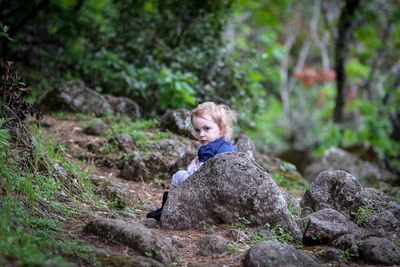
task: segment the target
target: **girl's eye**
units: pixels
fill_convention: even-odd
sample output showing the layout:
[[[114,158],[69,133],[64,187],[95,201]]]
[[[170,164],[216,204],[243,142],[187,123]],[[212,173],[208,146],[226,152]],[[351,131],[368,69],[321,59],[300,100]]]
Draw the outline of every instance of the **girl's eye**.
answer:
[[[211,128],[208,127],[205,127],[204,130],[207,131]]]
[[[199,129],[195,129],[195,132],[198,133],[201,131]]]

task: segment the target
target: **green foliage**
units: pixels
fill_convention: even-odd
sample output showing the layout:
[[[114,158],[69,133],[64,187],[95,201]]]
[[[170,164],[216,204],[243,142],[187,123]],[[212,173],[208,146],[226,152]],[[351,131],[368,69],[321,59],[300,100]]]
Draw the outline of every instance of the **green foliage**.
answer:
[[[2,197],[0,208],[0,265],[8,264],[10,260],[20,266],[33,266],[45,264],[54,264],[60,266],[73,266],[66,258],[74,258],[91,262],[95,267],[100,264],[93,253],[93,249],[73,240],[62,230],[65,226],[59,221],[50,217],[52,212],[68,217],[83,216],[82,211],[75,211],[58,200],[61,191],[68,195],[69,199],[73,200],[77,189],[80,193],[79,198],[86,201],[96,199],[91,190],[90,183],[87,175],[79,166],[64,159],[62,147],[58,143],[51,140],[44,140],[41,130],[33,127],[31,131],[34,136],[35,144],[34,156],[30,165],[32,169],[22,170],[15,158],[9,156],[12,151],[7,141],[9,138],[6,131],[0,131],[0,142],[2,146],[0,158],[0,185]],[[69,176],[60,179],[53,175],[53,167],[50,162],[60,162]],[[41,203],[40,208],[36,208],[36,203]],[[76,178],[75,182],[69,181]]]
[[[352,214],[354,222],[358,225],[361,225],[373,215],[374,210],[371,208],[365,205],[364,206],[360,206],[356,212]]]
[[[256,245],[262,242],[267,240],[267,237],[263,234],[259,232],[258,232],[251,234],[250,239],[251,246],[252,245]]]
[[[158,175],[156,175],[153,180],[153,181],[158,187],[162,187],[164,182],[162,178],[163,177],[161,177]]]
[[[283,187],[287,189],[292,189],[301,191],[305,191],[309,184],[305,181],[301,180],[300,181],[298,176],[291,178],[290,174],[280,172],[272,173],[272,177],[274,181],[275,181],[277,185]]]
[[[345,249],[343,250],[341,249],[339,250],[341,255],[340,254],[340,258],[344,260],[345,261],[347,261],[351,259],[360,256],[356,253],[354,253],[348,250],[349,249]]]
[[[9,139],[10,141],[10,137],[9,130],[7,129],[1,128],[3,127],[4,119],[2,118],[0,118],[0,158],[1,158],[5,157],[10,146]]]
[[[239,219],[241,223],[242,224],[246,226],[250,226],[252,223],[252,222],[244,217],[239,217]]]
[[[211,225],[207,223],[203,223],[202,225],[202,229],[207,231],[208,230],[214,230],[216,229],[216,225],[213,224]]]
[[[153,143],[169,137],[169,133],[158,130],[158,121],[153,119],[151,120],[146,120],[132,121],[128,118],[124,116],[116,120],[111,121],[110,129],[106,130],[101,134],[108,138],[112,138],[119,134],[126,134],[130,135],[133,139],[138,149],[146,153],[149,145]]]
[[[286,232],[283,228],[279,226],[276,226],[271,229],[271,230],[273,237],[278,241],[283,243],[287,243],[288,244],[293,243],[293,238],[290,233]]]
[[[367,79],[370,73],[370,69],[366,66],[362,64],[356,59],[351,59],[353,60],[349,60],[346,65],[346,72],[349,76],[352,82],[359,82],[363,80]]]
[[[230,244],[232,243],[228,244],[227,245],[227,251],[229,254],[233,254],[238,253],[241,249],[240,245],[236,243]]]
[[[179,73],[181,72],[173,73],[169,68],[163,68],[160,72],[159,76],[160,96],[157,104],[160,108],[165,109],[168,107],[175,108],[180,108],[193,106],[196,102],[194,89],[193,87],[196,82],[196,77],[191,73]]]

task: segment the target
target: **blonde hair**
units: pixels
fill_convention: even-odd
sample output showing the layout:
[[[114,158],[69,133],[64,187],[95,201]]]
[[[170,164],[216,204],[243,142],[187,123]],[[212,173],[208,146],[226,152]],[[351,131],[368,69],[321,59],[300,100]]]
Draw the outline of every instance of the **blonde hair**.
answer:
[[[233,132],[233,123],[237,121],[237,113],[226,105],[222,104],[217,104],[213,102],[206,102],[199,104],[196,108],[191,111],[191,122],[193,123],[193,117],[199,117],[203,118],[207,115],[211,117],[213,121],[217,124],[223,133],[223,138],[230,140],[232,136]]]

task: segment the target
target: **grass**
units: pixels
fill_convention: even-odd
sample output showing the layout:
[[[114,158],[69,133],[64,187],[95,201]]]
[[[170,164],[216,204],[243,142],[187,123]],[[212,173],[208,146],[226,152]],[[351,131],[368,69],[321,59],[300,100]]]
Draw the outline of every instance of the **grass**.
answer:
[[[251,233],[250,240],[251,245],[256,245],[264,241],[268,240],[266,236],[264,234],[257,232],[256,232],[252,234]]]
[[[357,212],[353,213],[353,218],[354,222],[358,225],[361,225],[367,220],[371,217],[374,211],[373,209],[365,205],[363,205],[358,208]]]
[[[340,256],[341,259],[345,261],[349,261],[352,257],[353,258],[360,256],[356,253],[353,253],[351,252],[347,249],[341,250],[341,249],[339,250],[341,255]]]
[[[111,139],[118,134],[125,134],[130,135],[133,139],[138,149],[143,152],[147,151],[149,145],[158,141],[165,139],[169,137],[168,133],[156,130],[158,127],[158,122],[155,120],[141,120],[133,122],[129,118],[122,117],[121,119],[115,122],[110,125],[110,129],[104,131],[104,137]]]
[[[146,152],[149,145],[161,140],[169,138],[171,134],[159,130],[159,125],[158,121],[154,119],[133,121],[128,117],[124,115],[114,114],[110,113],[101,118],[97,118],[89,115],[81,114],[76,114],[75,117],[77,120],[81,121],[80,126],[83,128],[103,122],[111,126],[100,134],[108,139],[113,140],[117,134],[126,134],[132,137],[137,148],[142,152]],[[102,148],[105,154],[108,154],[116,150],[117,143],[113,142],[107,147]],[[68,115],[61,112],[56,115],[60,117],[72,118],[72,115]]]
[[[241,249],[240,245],[236,243],[231,243],[233,244],[227,244],[227,251],[229,254],[233,254],[239,252]]]
[[[77,201],[81,199],[93,203],[97,197],[93,195],[87,173],[81,170],[79,166],[64,159],[64,148],[58,143],[51,140],[45,140],[39,128],[29,130],[33,134],[36,145],[33,156],[22,169],[21,162],[18,162],[10,145],[8,131],[1,128],[2,120],[0,122],[0,230],[0,266],[10,265],[25,266],[40,266],[44,265],[73,266],[69,259],[76,259],[75,262],[90,262],[92,266],[101,266],[100,261],[95,257],[94,249],[72,238],[65,230],[64,223],[58,219],[61,215],[67,223],[74,217],[84,216],[84,212],[66,205],[59,199],[62,191],[66,198]],[[64,177],[58,177],[53,174],[55,163],[59,163],[68,175]]]
[[[293,238],[290,233],[286,232],[283,228],[279,226],[276,226],[271,229],[271,230],[273,237],[278,241],[284,243],[289,244],[293,243]]]
[[[272,177],[278,186],[285,188],[289,190],[295,190],[301,192],[305,192],[309,184],[305,181],[298,180],[294,178],[290,177],[291,176],[280,172],[272,173]]]

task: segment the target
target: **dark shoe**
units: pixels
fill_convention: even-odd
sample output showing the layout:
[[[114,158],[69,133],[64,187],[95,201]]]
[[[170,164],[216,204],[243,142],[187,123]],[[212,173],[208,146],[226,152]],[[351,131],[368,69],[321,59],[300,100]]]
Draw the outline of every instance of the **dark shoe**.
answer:
[[[163,208],[166,202],[168,195],[168,191],[167,191],[163,193],[162,206],[162,207],[153,211],[149,212],[146,216],[146,218],[153,218],[157,220],[158,221],[160,221],[162,213]]]
[[[153,218],[157,220],[158,221],[160,221],[162,213],[162,208],[158,208],[160,209],[157,209],[148,213],[146,216],[146,218]]]

